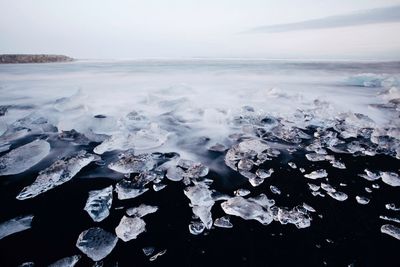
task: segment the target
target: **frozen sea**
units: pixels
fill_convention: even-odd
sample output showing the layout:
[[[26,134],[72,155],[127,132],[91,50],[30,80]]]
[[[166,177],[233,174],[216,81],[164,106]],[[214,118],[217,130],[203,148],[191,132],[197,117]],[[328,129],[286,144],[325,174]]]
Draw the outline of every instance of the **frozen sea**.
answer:
[[[45,266],[60,261],[69,266],[130,266],[333,266],[398,266],[397,250],[400,244],[400,62],[301,61],[224,59],[146,60],[105,61],[81,60],[69,63],[0,65],[0,204],[0,266],[13,266],[31,262],[38,266]]]

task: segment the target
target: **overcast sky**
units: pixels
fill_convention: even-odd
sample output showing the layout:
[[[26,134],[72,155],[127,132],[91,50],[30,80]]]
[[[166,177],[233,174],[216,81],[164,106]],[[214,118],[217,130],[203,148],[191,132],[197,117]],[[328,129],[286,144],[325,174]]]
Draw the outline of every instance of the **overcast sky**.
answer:
[[[400,0],[214,0],[54,0],[0,0],[0,53],[49,53],[64,54],[79,58],[106,59],[164,57],[237,57],[307,59],[400,59]]]

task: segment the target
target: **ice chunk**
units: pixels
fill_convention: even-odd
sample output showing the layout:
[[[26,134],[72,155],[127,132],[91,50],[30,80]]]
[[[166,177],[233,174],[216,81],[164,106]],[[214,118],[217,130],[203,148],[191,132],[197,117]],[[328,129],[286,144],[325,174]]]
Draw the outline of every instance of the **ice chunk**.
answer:
[[[251,192],[249,190],[245,189],[239,189],[237,190],[233,193],[237,196],[245,196],[250,194]]]
[[[318,191],[320,188],[320,186],[314,184],[308,183],[309,188],[313,191]]]
[[[94,227],[84,231],[79,235],[76,245],[81,251],[94,261],[98,261],[106,257],[114,248],[117,243],[118,239],[115,235],[104,230],[98,227]]]
[[[365,205],[369,203],[370,201],[370,199],[366,197],[362,196],[356,196],[356,201],[360,204]]]
[[[288,164],[292,169],[296,169],[297,167],[297,165],[296,164],[292,162],[288,162]]]
[[[196,216],[200,218],[200,219],[206,227],[208,229],[210,229],[212,225],[211,209],[214,204],[214,200],[212,196],[211,192],[208,188],[208,186],[202,183],[198,183],[197,185],[190,187],[185,188],[184,193],[190,200],[191,202],[193,212]]]
[[[208,148],[208,150],[216,152],[224,152],[228,149],[223,145],[218,143]]]
[[[380,174],[382,181],[391,186],[395,187],[400,186],[400,178],[398,174],[393,172],[381,172]]]
[[[160,128],[157,124],[151,124],[150,127],[135,132],[123,133],[118,133],[113,135],[94,148],[94,152],[98,154],[102,154],[108,151],[117,150],[125,150],[130,149],[141,150],[145,150],[159,147],[163,145],[167,140],[168,133]]]
[[[384,224],[386,225],[382,225],[381,230],[381,232],[391,236],[399,240],[400,240],[400,228],[396,226],[388,224]]]
[[[159,183],[155,184],[153,184],[153,190],[157,192],[165,188],[167,185]]]
[[[167,178],[172,181],[182,181],[185,176],[185,171],[179,167],[175,166],[170,166],[172,167],[168,168],[166,175]]]
[[[153,169],[156,163],[151,154],[144,154],[134,155],[134,150],[129,150],[124,152],[119,155],[119,160],[115,162],[110,163],[108,166],[109,169],[122,173],[126,174],[133,173],[139,173]]]
[[[317,161],[322,161],[326,160],[326,155],[314,153],[310,153],[312,154],[306,154],[306,158],[310,161],[316,162]]]
[[[66,157],[56,161],[50,166],[44,170],[38,173],[40,174],[33,183],[22,190],[17,197],[17,199],[22,200],[35,197],[36,196],[54,188],[70,180],[83,168],[93,161],[98,160],[99,156],[92,154],[88,153],[85,151],[81,151],[71,156]]]
[[[264,179],[269,178],[274,172],[273,168],[271,168],[268,170],[263,169],[259,168],[261,169],[257,169],[256,174],[259,178]]]
[[[198,235],[202,233],[205,229],[205,225],[201,222],[191,222],[193,223],[189,224],[189,232],[194,235]]]
[[[148,188],[146,188],[139,184],[133,181],[125,179],[123,179],[116,184],[116,188],[115,191],[116,191],[118,195],[118,199],[123,200],[127,199],[134,198],[148,191]]]
[[[377,174],[367,169],[364,170],[365,174],[359,174],[359,176],[366,179],[367,180],[371,181],[378,180],[380,178],[380,174],[379,173]]]
[[[400,211],[400,207],[395,207],[397,206],[393,203],[388,203],[390,204],[386,204],[385,207],[385,208],[389,210]]]
[[[29,169],[34,166],[38,163],[49,154],[50,150],[50,145],[47,141],[41,140],[36,140],[32,142],[19,147],[15,149],[0,157],[0,176],[5,175],[13,175],[21,173]]]
[[[155,250],[155,247],[149,246],[150,247],[146,247],[142,248],[142,250],[145,255],[145,256],[149,256],[153,254]]]
[[[166,248],[165,250],[163,250],[154,255],[148,260],[153,261],[154,261],[159,257],[163,255],[167,252]]]
[[[333,198],[339,201],[344,201],[348,198],[347,194],[346,194],[343,192],[338,191],[332,192],[328,191],[328,195],[329,195]]]
[[[327,177],[328,175],[326,171],[327,170],[321,169],[320,170],[314,171],[308,174],[303,175],[307,178],[312,179],[317,179]]]
[[[398,223],[400,223],[400,218],[396,218],[387,216],[381,216],[383,215],[379,216],[379,218],[384,220],[391,221]]]
[[[270,189],[272,193],[280,195],[281,193],[281,192],[278,187],[271,185],[270,184]]]
[[[31,228],[31,226],[32,220],[34,216],[32,215],[28,215],[26,216],[20,216],[4,222],[0,224],[0,240],[5,237],[15,233],[23,231]]]
[[[140,206],[127,209],[126,213],[127,213],[128,216],[142,217],[149,214],[154,213],[158,210],[158,207],[144,204],[141,204]]]
[[[236,196],[220,204],[222,208],[226,214],[231,215],[238,216],[246,220],[256,220],[265,225],[272,223],[273,218],[271,213],[267,206],[262,206],[259,202],[254,200],[250,198],[246,199],[240,196]]]
[[[228,150],[227,154],[225,156],[225,164],[234,170],[238,170],[237,169],[236,165],[239,160],[244,159],[252,159],[257,161],[260,154],[270,147],[265,143],[260,140],[254,139],[252,140],[246,140],[238,144],[233,146],[232,148]],[[258,162],[256,162],[261,164],[266,159],[264,158]]]
[[[346,169],[346,168],[345,164],[337,160],[334,160],[329,163],[331,163],[333,167],[340,169]]]
[[[200,163],[195,163],[187,169],[185,176],[189,177],[187,178],[195,179],[199,178],[204,177],[208,174],[209,170],[209,168]]]
[[[305,203],[303,203],[303,207],[307,210],[311,212],[316,212],[316,210],[312,207],[309,205]]]
[[[145,231],[145,223],[142,218],[136,217],[131,217],[123,216],[119,224],[115,229],[115,231],[118,237],[122,240],[126,242],[133,239],[136,239],[138,235]]]
[[[47,267],[71,267],[75,266],[78,261],[80,260],[81,256],[79,255],[75,255],[73,256],[64,258],[57,261],[52,264],[51,264]]]
[[[291,210],[284,208],[273,207],[273,210],[277,210],[275,218],[277,220],[282,224],[289,224],[287,223],[294,224],[298,229],[310,227],[311,223],[311,218],[308,214],[306,209],[301,206],[296,206],[298,207],[295,207]]]
[[[108,217],[112,203],[112,194],[113,188],[114,187],[110,186],[100,190],[94,190],[89,192],[89,196],[85,206],[84,210],[86,210],[90,216],[95,222],[99,222],[103,220],[107,217]]]
[[[225,216],[215,219],[214,224],[216,227],[227,228],[232,228],[233,226],[233,225],[230,221],[230,220],[229,216]]]

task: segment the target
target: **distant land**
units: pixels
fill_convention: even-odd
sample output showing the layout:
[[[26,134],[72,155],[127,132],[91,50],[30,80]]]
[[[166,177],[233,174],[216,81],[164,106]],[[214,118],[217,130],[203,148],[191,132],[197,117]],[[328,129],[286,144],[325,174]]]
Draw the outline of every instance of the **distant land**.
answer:
[[[43,63],[62,62],[66,62],[73,61],[74,59],[70,57],[64,55],[60,55],[38,54],[1,54],[0,57],[0,64],[4,64],[23,63]]]

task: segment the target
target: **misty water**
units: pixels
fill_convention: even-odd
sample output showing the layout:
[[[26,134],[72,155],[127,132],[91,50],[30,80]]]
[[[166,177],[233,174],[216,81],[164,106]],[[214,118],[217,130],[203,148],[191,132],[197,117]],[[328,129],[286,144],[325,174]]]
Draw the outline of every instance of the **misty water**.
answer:
[[[344,62],[218,59],[164,60],[89,61],[82,60],[70,63],[0,65],[0,236],[1,266],[15,266],[33,261],[36,266],[45,266],[60,260],[67,266],[98,266],[169,265],[188,266],[286,266],[395,266],[400,236],[399,188],[400,130],[400,62]]]

